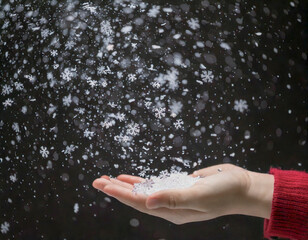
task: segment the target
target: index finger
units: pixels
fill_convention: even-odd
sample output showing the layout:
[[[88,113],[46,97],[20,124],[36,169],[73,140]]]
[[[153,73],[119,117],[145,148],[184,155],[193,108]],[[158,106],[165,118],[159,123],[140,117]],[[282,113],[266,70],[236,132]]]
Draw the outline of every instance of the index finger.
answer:
[[[144,179],[140,177],[130,175],[124,174],[122,174],[118,176],[117,179],[124,182],[131,184],[139,183],[145,180],[146,179]]]

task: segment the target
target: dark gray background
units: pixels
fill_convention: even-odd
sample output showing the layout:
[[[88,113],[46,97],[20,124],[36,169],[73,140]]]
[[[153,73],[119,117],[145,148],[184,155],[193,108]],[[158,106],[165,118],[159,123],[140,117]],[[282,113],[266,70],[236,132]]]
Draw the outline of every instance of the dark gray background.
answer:
[[[239,1],[176,1],[143,3],[139,1],[93,1],[89,2],[65,1],[2,1],[0,13],[0,81],[2,93],[0,97],[0,193],[1,203],[0,224],[6,222],[10,224],[8,233],[0,233],[0,239],[225,239],[263,239],[263,219],[244,216],[228,216],[208,221],[177,226],[160,219],[137,212],[113,199],[109,202],[105,195],[93,189],[91,185],[93,180],[103,174],[115,176],[121,173],[138,174],[136,166],[149,167],[147,174],[157,174],[161,170],[178,167],[185,171],[193,171],[173,159],[178,156],[190,161],[190,166],[196,165],[193,170],[211,165],[229,162],[254,171],[267,172],[271,166],[289,169],[307,170],[307,53],[307,1]],[[164,74],[173,67],[179,71],[179,88],[172,92],[166,85],[157,90],[150,85],[160,72]],[[133,151],[128,150],[128,146],[113,140],[131,121],[141,125],[139,134],[129,144]],[[125,120],[105,130],[99,123],[106,118],[106,114],[121,112],[126,114]],[[113,31],[113,51],[106,50],[106,36],[100,31],[101,21],[110,21]],[[200,79],[200,63],[214,73],[213,83],[199,84],[196,80]],[[166,107],[166,117],[157,120],[154,110],[144,107],[145,97],[151,99],[152,105]],[[173,100],[183,102],[182,111],[174,118],[170,116],[170,106]],[[247,100],[248,109],[242,113],[234,110],[234,100]],[[87,77],[100,81],[104,78],[109,83],[107,87],[98,86],[91,88],[87,82]],[[61,74],[66,68],[76,68],[76,72],[71,81],[64,81]],[[187,19],[199,18],[200,28],[193,30],[188,26]],[[155,18],[146,15],[155,4],[161,6],[159,15]],[[186,66],[176,65],[172,56],[175,52],[181,55]],[[100,65],[109,66],[112,73],[100,75],[97,70]],[[173,124],[177,118],[185,121],[183,130],[176,130]],[[72,100],[70,106],[63,105],[63,97],[71,94]],[[131,33],[124,34],[120,31],[124,25],[132,25]],[[127,75],[137,73],[137,79],[133,83],[126,80]],[[45,158],[40,153],[41,147],[46,147],[50,154]],[[133,228],[129,221],[134,218],[139,220],[139,226]],[[76,45],[70,50],[64,46],[71,39]],[[95,134],[91,139],[84,136],[86,128]],[[76,149],[70,154],[65,153],[65,149],[72,144]],[[4,85],[12,87],[12,92],[3,93]],[[4,103],[8,98],[13,101],[12,106],[5,107]],[[16,90],[15,82],[24,84],[22,90]],[[231,49],[227,50],[220,47],[220,43],[227,43]],[[85,114],[77,114],[76,108],[85,108]],[[204,43],[204,48],[196,47],[198,41]],[[79,205],[79,212],[74,212],[74,203]],[[171,14],[162,10],[167,7],[172,8]],[[153,50],[151,45],[160,45],[161,49]],[[12,129],[14,123],[18,123],[19,131]],[[48,29],[48,36],[42,36],[43,29]],[[110,107],[109,102],[117,103],[117,108]],[[177,33],[181,34],[180,40],[172,37]],[[157,72],[148,70],[152,63]],[[101,48],[103,53],[102,57],[96,57]],[[84,6],[94,6],[92,12]],[[138,18],[144,22],[140,25],[136,24]],[[248,130],[250,134],[248,140],[244,137]],[[58,51],[56,56],[51,55],[52,50]],[[29,81],[29,75],[35,76],[33,81]],[[74,16],[74,20],[68,20],[67,16]],[[135,98],[135,102],[129,102],[128,98]],[[214,128],[219,133],[213,137]],[[161,152],[161,147],[171,147]],[[131,43],[136,43],[136,49],[132,47]],[[158,32],[159,28],[164,29],[163,33]],[[25,105],[28,111],[21,111]]]

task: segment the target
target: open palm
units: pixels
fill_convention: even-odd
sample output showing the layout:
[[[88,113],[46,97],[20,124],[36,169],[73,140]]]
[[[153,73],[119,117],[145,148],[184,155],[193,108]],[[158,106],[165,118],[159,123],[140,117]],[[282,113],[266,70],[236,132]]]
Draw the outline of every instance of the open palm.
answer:
[[[248,171],[236,166],[229,164],[222,164],[202,169],[193,173],[191,176],[201,176],[202,178],[192,186],[185,189],[169,190],[159,191],[148,196],[141,194],[132,193],[133,185],[144,180],[143,178],[129,175],[119,175],[116,179],[103,176],[92,183],[94,187],[115,198],[121,202],[142,212],[155,216],[163,218],[176,224],[181,224],[189,222],[201,221],[211,219],[220,216],[230,214],[237,213],[245,202],[244,196],[249,186],[249,182]],[[220,173],[218,169],[222,170]]]

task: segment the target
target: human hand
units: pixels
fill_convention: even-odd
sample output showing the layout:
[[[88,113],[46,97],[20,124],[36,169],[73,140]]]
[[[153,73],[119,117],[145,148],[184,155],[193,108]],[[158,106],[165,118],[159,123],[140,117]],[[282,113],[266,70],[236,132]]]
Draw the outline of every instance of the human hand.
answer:
[[[94,187],[117,199],[121,202],[140,211],[151,215],[160,217],[177,224],[207,220],[221,216],[231,214],[242,214],[269,218],[273,191],[273,175],[251,172],[231,164],[221,164],[196,171],[190,176],[201,176],[202,178],[190,188],[173,190],[166,190],[154,193],[149,196],[141,194],[136,194],[132,192],[134,182],[139,183],[145,179],[129,175],[119,175],[116,180],[107,176],[97,179],[92,183]]]

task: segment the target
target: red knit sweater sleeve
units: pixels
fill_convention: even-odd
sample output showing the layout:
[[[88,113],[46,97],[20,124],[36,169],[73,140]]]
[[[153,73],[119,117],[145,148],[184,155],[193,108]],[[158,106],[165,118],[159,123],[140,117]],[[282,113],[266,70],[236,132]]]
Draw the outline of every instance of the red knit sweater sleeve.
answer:
[[[300,240],[308,240],[308,173],[298,171],[288,170],[270,169],[270,174],[274,174],[274,190],[271,213],[270,219],[265,219],[264,226],[264,238],[279,237]]]

